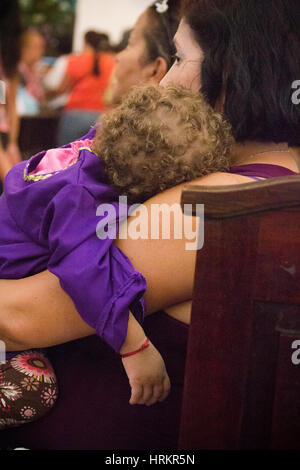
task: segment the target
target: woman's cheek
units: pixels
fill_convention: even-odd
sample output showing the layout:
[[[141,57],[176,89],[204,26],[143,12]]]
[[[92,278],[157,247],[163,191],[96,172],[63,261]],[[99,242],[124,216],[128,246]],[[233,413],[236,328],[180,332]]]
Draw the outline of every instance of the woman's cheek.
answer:
[[[199,91],[200,87],[200,74],[199,65],[198,63],[196,64],[192,62],[188,62],[184,64],[183,64],[181,68],[181,72],[182,73],[178,74],[179,79],[179,83],[185,87],[190,89],[193,91]]]
[[[174,63],[169,71],[159,84],[165,87],[169,84],[173,82],[177,83],[193,91],[199,91],[201,86],[200,79],[200,65],[198,61],[187,61],[180,64]]]
[[[165,76],[163,78],[160,83],[160,86],[165,87],[167,87],[170,83],[175,82],[180,84],[179,76],[178,71],[178,66],[175,64],[173,64],[173,65],[169,70]]]

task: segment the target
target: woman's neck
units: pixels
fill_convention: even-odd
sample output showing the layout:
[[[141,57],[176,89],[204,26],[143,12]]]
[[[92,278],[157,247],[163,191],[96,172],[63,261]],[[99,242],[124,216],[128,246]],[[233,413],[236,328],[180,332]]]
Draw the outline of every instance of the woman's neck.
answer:
[[[295,172],[300,172],[300,148],[290,148],[287,143],[281,143],[277,144],[272,142],[247,141],[243,143],[236,143],[233,150],[232,157],[232,166],[259,163],[271,164],[283,166]]]
[[[85,44],[83,48],[83,53],[95,53],[96,51],[91,45],[87,44]]]
[[[235,143],[232,156],[233,158],[233,164],[244,164],[252,162],[255,160],[263,160],[263,159],[278,153],[282,154],[289,153],[289,148],[287,143],[281,143],[277,144],[272,142],[246,141],[242,143]]]

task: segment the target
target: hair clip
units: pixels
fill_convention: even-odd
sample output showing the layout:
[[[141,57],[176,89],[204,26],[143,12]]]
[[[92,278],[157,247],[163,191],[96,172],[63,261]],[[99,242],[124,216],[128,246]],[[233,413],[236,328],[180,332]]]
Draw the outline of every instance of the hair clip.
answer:
[[[161,14],[166,12],[167,11],[169,7],[168,4],[168,0],[162,0],[156,3],[155,2],[156,11]]]

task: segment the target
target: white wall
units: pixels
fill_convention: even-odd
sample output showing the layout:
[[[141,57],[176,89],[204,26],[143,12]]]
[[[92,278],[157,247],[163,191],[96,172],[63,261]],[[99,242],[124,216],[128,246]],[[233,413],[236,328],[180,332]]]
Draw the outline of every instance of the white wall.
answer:
[[[140,14],[154,1],[152,0],[77,0],[76,17],[73,45],[73,52],[80,52],[82,47],[84,33],[90,29],[99,30],[109,34],[112,43],[118,43],[121,38],[124,31],[131,28]]]

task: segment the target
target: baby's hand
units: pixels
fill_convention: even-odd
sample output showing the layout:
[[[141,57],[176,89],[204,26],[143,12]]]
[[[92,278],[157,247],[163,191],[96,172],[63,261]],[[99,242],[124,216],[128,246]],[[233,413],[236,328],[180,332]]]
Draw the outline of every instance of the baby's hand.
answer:
[[[161,402],[168,396],[170,389],[170,382],[163,359],[158,351],[150,341],[149,347],[134,355],[122,359],[123,365],[127,374],[131,388],[131,397],[129,403],[132,405],[139,404],[143,404],[150,406],[158,401]]]

